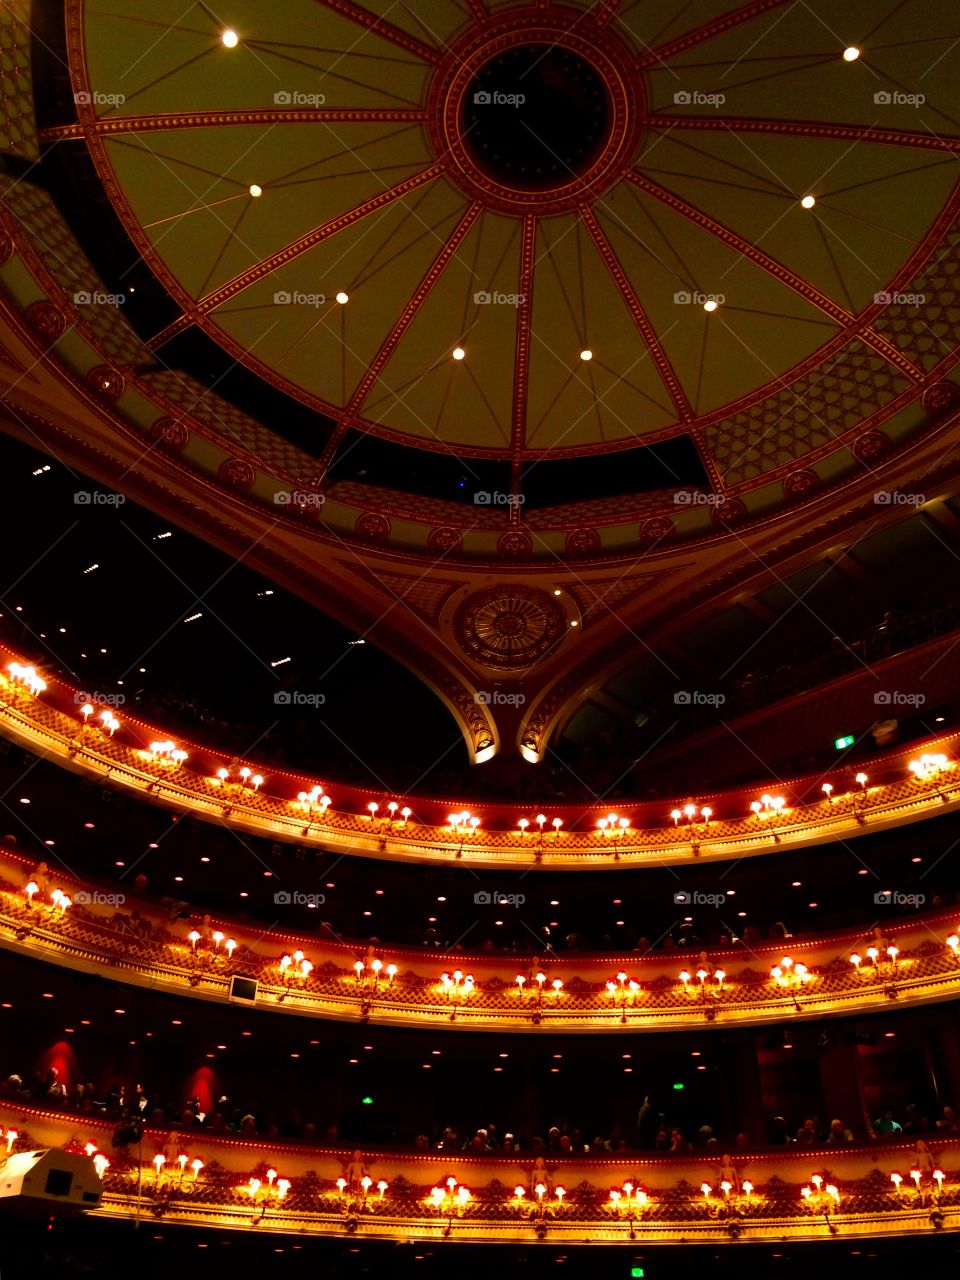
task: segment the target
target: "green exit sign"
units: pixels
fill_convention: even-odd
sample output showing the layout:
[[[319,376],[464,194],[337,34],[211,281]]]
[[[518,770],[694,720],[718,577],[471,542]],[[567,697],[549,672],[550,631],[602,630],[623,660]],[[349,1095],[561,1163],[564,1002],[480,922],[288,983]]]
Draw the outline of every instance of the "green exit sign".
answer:
[[[631,1268],[630,1276],[636,1280],[644,1280],[645,1274],[645,1269],[641,1266],[635,1266]]]
[[[854,745],[855,739],[853,735],[841,736],[835,740],[835,748],[838,750],[843,750]]]

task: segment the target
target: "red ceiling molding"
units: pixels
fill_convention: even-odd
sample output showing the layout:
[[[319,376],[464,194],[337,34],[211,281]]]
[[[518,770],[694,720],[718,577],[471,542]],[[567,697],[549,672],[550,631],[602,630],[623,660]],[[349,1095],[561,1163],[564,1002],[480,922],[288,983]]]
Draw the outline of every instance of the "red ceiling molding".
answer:
[[[15,244],[13,238],[5,230],[0,229],[0,267],[5,265],[13,258],[15,251]]]
[[[532,540],[529,535],[522,531],[514,530],[503,534],[498,541],[497,548],[498,554],[507,558],[520,558],[529,556],[532,552]]]
[[[389,539],[391,527],[390,521],[385,517],[376,513],[369,512],[362,515],[357,519],[355,528],[358,536],[369,542],[384,543]]]
[[[182,452],[190,440],[190,432],[183,421],[164,416],[158,419],[151,425],[150,434],[151,438],[162,451],[175,455]]]
[[[450,526],[441,526],[432,529],[428,536],[427,545],[430,550],[442,552],[459,552],[462,548],[463,542],[462,533],[457,529]]]
[[[571,555],[590,555],[598,553],[601,548],[601,540],[597,530],[590,528],[580,528],[572,531],[567,535],[565,546],[566,552]]]
[[[954,412],[960,405],[960,385],[951,381],[943,380],[933,384],[927,388],[922,397],[922,408],[931,418],[940,419]]]
[[[734,497],[721,498],[710,507],[710,517],[713,523],[724,526],[739,524],[746,520],[748,513],[747,507],[741,499]]]
[[[786,475],[782,483],[784,496],[790,501],[801,501],[811,496],[819,491],[822,483],[818,474],[810,468],[800,468]]]
[[[44,299],[32,302],[28,307],[25,314],[26,323],[34,334],[52,345],[64,334],[68,327],[68,319],[64,311],[51,301]]]
[[[861,462],[869,466],[888,454],[892,447],[892,442],[884,433],[878,430],[873,430],[861,434],[853,443],[852,450],[857,459]]]

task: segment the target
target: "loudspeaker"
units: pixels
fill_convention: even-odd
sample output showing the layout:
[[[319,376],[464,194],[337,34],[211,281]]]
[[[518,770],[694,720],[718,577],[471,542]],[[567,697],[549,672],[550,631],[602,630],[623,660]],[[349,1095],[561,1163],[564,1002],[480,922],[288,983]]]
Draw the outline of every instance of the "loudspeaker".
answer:
[[[230,1001],[248,1004],[255,1004],[258,992],[258,980],[244,976],[233,975],[230,982],[229,997]]]
[[[57,1149],[13,1153],[0,1163],[0,1209],[13,1209],[19,1212],[32,1207],[49,1211],[55,1207],[71,1211],[84,1211],[98,1207],[102,1197],[102,1182],[90,1157]]]

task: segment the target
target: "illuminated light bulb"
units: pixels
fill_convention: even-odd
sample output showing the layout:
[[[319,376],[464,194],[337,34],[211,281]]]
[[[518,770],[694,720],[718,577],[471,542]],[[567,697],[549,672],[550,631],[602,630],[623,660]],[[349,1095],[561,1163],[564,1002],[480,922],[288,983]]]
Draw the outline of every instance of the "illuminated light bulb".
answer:
[[[859,59],[861,50],[854,46],[848,46],[843,52],[842,57],[845,62],[851,63]]]
[[[343,1192],[347,1185],[346,1179],[341,1176],[335,1181],[340,1195],[342,1198]],[[438,1189],[434,1188],[434,1194]]]
[[[608,992],[611,996],[615,995],[617,990],[617,986],[615,982],[609,979],[606,984],[606,988]]]
[[[180,1153],[177,1158],[177,1162],[180,1166],[181,1176],[188,1161],[188,1155],[185,1153]]]
[[[816,1174],[811,1177],[811,1182],[815,1185],[818,1192],[818,1194],[824,1181],[822,1175]]]
[[[543,985],[546,980],[546,976],[543,972],[538,972],[535,976],[535,980],[538,984],[542,990]]]
[[[298,963],[303,960],[304,956],[304,952],[298,949],[293,953],[293,957],[294,961]]]
[[[850,961],[858,971],[862,961],[862,959],[859,954],[853,953],[850,957]]]
[[[899,949],[895,945],[891,945],[887,947],[887,954],[893,962],[894,961],[899,953]]]
[[[237,47],[239,40],[237,33],[231,29],[225,29],[221,34],[221,42],[224,47],[231,49]]]
[[[878,949],[874,946],[872,946],[867,949],[867,955],[875,964],[878,957],[879,953]]]
[[[405,822],[411,814],[412,810],[408,807],[404,807],[401,811],[401,815]]]
[[[248,1185],[248,1190],[251,1198],[254,1198],[262,1185],[261,1180],[254,1178],[250,1178]]]
[[[262,188],[256,183],[250,185],[249,190],[249,195],[253,198],[259,198],[262,194]]]
[[[546,1187],[544,1183],[538,1182],[534,1189],[538,1200],[542,1201],[543,1198],[546,1192]]]
[[[685,987],[689,984],[691,976],[688,971],[681,971],[679,977],[681,981]]]
[[[452,355],[454,360],[461,361],[465,358],[466,353],[463,347],[458,346],[453,349]]]
[[[372,817],[375,815],[379,808],[379,805],[375,802],[370,802],[367,807]]]
[[[515,980],[518,986],[518,990],[522,992],[523,985],[525,984],[526,980],[525,976],[518,974]]]
[[[7,1129],[4,1136],[6,1141],[6,1149],[8,1154],[10,1153],[14,1144],[19,1136],[19,1132],[11,1128],[12,1129]]]
[[[902,1181],[903,1181],[902,1176],[899,1172],[892,1172],[889,1179],[894,1183],[896,1190],[899,1192]]]
[[[219,950],[221,944],[224,940],[225,935],[220,931],[218,930],[213,933],[212,937],[215,943],[216,950]]]
[[[775,980],[779,981],[783,976],[782,969],[778,966],[774,966],[771,970],[771,975]]]
[[[957,956],[960,945],[960,935],[954,933],[947,937],[946,944],[952,951],[955,957]]]
[[[397,966],[391,963],[387,966],[386,970],[388,977],[388,982],[392,982],[392,980],[398,971]]]
[[[709,807],[702,807],[700,812],[705,821],[709,822],[713,814],[713,810]]]
[[[196,1183],[199,1172],[204,1166],[204,1162],[200,1158],[196,1158],[192,1161],[190,1166],[193,1172],[193,1179]]]
[[[682,812],[678,809],[671,810],[671,816],[676,827]]]
[[[839,1203],[840,1197],[838,1188],[832,1184],[828,1184],[826,1187],[826,1192],[835,1203]]]
[[[452,1175],[447,1178],[446,1183],[447,1186],[452,1193],[453,1188],[457,1186],[457,1179]]]
[[[801,1188],[801,1195],[805,1202],[811,1198],[811,1190],[809,1186],[805,1186]]]
[[[715,980],[722,986],[724,980],[726,976],[725,970],[720,969],[716,969],[714,976]]]
[[[918,1190],[919,1188],[921,1177],[921,1170],[917,1168],[912,1168],[910,1171],[910,1176]]]
[[[687,818],[692,819],[696,814],[696,806],[692,804],[689,804],[684,807],[683,813]]]
[[[379,974],[379,973],[383,967],[383,963],[378,957],[371,962],[371,968],[375,974]]]
[[[801,199],[801,205],[803,209],[808,210],[813,208],[816,204],[816,200],[814,196],[808,194]]]
[[[635,994],[639,989],[639,983],[632,978],[628,984],[628,986],[631,992]]]
[[[514,1190],[514,1195],[518,1200],[522,1199],[525,1194],[525,1189],[522,1185],[517,1185]]]
[[[635,1202],[642,1207],[645,1207],[648,1203],[648,1195],[643,1189],[639,1189],[635,1195]]]
[[[163,1166],[166,1162],[166,1155],[159,1153],[153,1158],[153,1162],[156,1167],[158,1178]]]
[[[34,895],[39,891],[39,886],[35,881],[31,880],[24,887],[24,892],[28,898],[28,900],[32,903]]]
[[[553,989],[555,993],[559,994],[563,986],[563,982],[559,979],[555,979],[551,984]]]
[[[277,1183],[277,1189],[278,1199],[282,1200],[286,1196],[291,1184],[288,1179],[279,1179]]]
[[[255,791],[258,791],[263,784],[264,779],[261,775],[257,774],[252,776],[251,781]]]
[[[94,709],[92,704],[86,703],[80,707],[81,713],[84,717],[85,722],[88,720]]]
[[[87,1156],[93,1156],[97,1149],[97,1143],[90,1141],[85,1144],[84,1151]]]
[[[313,963],[309,959],[304,959],[301,963],[300,967],[301,975],[305,978],[307,978],[314,967]]]
[[[439,1208],[440,1205],[444,1197],[444,1193],[440,1187],[434,1187],[431,1191],[430,1196],[435,1207]]]
[[[197,944],[201,936],[197,930],[192,930],[188,936],[188,938],[191,942],[194,951],[196,951]]]
[[[279,969],[281,973],[285,973],[292,963],[292,957],[289,955],[283,955],[279,962]]]
[[[230,938],[226,941],[225,948],[230,958],[237,945],[236,941],[232,938]]]
[[[621,988],[626,981],[627,977],[626,971],[621,971],[616,975],[617,981],[621,984]]]
[[[725,1197],[728,1197],[730,1192],[732,1188],[732,1184],[728,1180],[723,1180],[720,1185],[722,1192]]]
[[[630,820],[625,817],[619,819],[618,825],[620,829],[624,831],[628,829],[630,825]]]
[[[109,1159],[101,1153],[98,1153],[93,1156],[93,1161],[98,1177],[102,1179],[106,1170],[110,1165]]]
[[[610,1191],[610,1199],[612,1203],[616,1206],[618,1205],[621,1198],[621,1192],[615,1189]]]
[[[465,1206],[471,1197],[471,1193],[466,1187],[461,1185],[457,1190],[457,1197],[460,1202],[461,1206]]]
[[[526,818],[522,818],[518,820],[518,826],[520,829],[522,834],[526,834],[526,831],[529,826],[529,822]]]
[[[221,768],[217,770],[216,776],[221,782],[226,781],[229,775],[227,768]]]
[[[339,305],[345,305],[349,300],[349,295],[343,291],[338,291],[334,298]]]
[[[711,313],[718,309],[718,303],[716,299],[709,298],[703,303],[703,308],[706,312]]]
[[[559,829],[562,825],[562,819],[558,818],[552,819],[552,825],[557,832]]]
[[[706,1199],[710,1199],[709,1198],[712,1192],[712,1186],[705,1182],[701,1184],[700,1189]]]
[[[369,1175],[365,1175],[361,1180],[361,1184],[364,1194],[366,1194],[372,1184],[372,1180]]]
[[[382,1201],[386,1190],[388,1189],[388,1184],[386,1180],[381,1179],[377,1184],[377,1188],[380,1200]]]
[[[862,772],[858,772],[854,780],[863,788],[864,788],[868,780],[868,776]]]
[[[932,1172],[932,1176],[937,1183],[938,1187],[938,1192],[942,1190],[942,1186],[944,1178],[944,1171],[939,1168],[935,1168]]]
[[[742,1189],[745,1194],[749,1197],[752,1193],[754,1189],[753,1185],[749,1180],[744,1180],[742,1184]]]
[[[762,806],[759,801],[755,801],[751,803],[750,808],[753,813],[758,814],[761,812]]]
[[[555,1195],[558,1201],[558,1203],[562,1204],[562,1200],[566,1193],[564,1186],[557,1186],[555,1189]]]
[[[358,960],[353,966],[354,970],[358,977],[364,971],[365,967],[364,963]]]
[[[593,356],[592,350],[585,348],[580,353],[580,359],[585,362],[592,360]]]

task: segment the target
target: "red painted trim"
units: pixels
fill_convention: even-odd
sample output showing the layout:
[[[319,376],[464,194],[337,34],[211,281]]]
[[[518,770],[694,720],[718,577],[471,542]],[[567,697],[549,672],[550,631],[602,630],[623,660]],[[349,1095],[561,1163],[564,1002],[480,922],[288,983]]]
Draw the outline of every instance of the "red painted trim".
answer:
[[[358,24],[367,28],[380,37],[431,63],[439,63],[443,56],[439,51],[424,43],[382,18],[363,9],[348,0],[317,0],[317,2]]]

